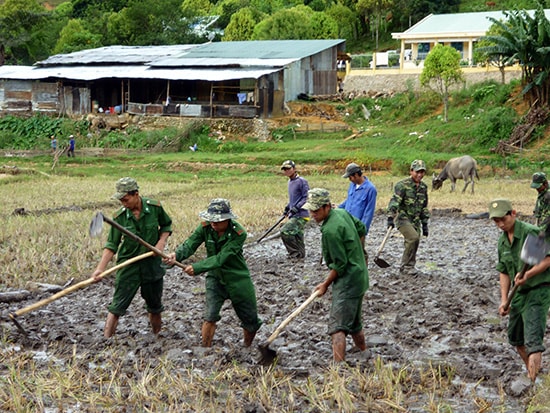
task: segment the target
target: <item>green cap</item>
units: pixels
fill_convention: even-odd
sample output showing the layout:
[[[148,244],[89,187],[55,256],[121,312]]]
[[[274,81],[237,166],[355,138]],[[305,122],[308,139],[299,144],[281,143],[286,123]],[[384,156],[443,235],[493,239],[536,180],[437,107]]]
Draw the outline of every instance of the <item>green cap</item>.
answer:
[[[489,205],[489,219],[496,218],[501,218],[505,216],[509,212],[513,210],[511,202],[507,199],[496,199],[491,201]]]
[[[283,162],[281,166],[281,169],[286,169],[295,168],[295,163],[291,160],[287,160]]]
[[[314,188],[309,190],[307,200],[303,207],[303,208],[308,210],[315,211],[325,205],[330,204],[330,199],[328,190],[321,188]]]
[[[211,222],[219,222],[224,221],[230,219],[237,219],[238,217],[233,213],[231,209],[230,202],[226,199],[218,198],[211,200],[211,201],[206,211],[203,211],[199,213],[200,218],[206,221]]]
[[[410,170],[418,171],[422,170],[426,171],[426,166],[424,161],[422,160],[414,160],[411,164]]]
[[[125,177],[118,180],[116,184],[116,193],[112,197],[119,200],[132,191],[138,191],[139,187],[135,179],[129,177]]]
[[[347,165],[345,172],[342,176],[342,178],[347,178],[353,174],[361,172],[361,169],[359,165],[355,163],[351,163]]]
[[[533,173],[531,187],[536,189],[540,188],[543,184],[547,182],[547,178],[545,173],[541,172]]]

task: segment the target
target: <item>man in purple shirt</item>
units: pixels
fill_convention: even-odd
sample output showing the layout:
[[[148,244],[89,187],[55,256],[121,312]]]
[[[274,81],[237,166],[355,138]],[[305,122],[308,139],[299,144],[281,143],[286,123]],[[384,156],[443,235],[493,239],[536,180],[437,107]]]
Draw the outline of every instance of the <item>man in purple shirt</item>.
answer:
[[[347,199],[340,204],[338,208],[344,208],[348,213],[362,221],[366,228],[367,235],[373,218],[375,210],[377,195],[377,191],[375,187],[362,173],[360,166],[355,163],[350,163],[346,168],[343,178],[348,178],[350,182]]]
[[[285,208],[284,212],[289,218],[287,222],[281,229],[281,237],[290,258],[304,259],[305,255],[304,227],[309,218],[309,212],[302,207],[306,203],[309,187],[308,182],[296,172],[296,168],[295,163],[291,160],[287,160],[282,163],[281,169],[285,176],[289,178],[288,187],[289,201]]]

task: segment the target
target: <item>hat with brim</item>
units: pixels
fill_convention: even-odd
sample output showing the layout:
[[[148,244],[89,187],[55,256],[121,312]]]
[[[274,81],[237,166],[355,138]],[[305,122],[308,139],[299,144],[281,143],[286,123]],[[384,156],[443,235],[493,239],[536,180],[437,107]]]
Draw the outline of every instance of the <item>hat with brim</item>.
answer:
[[[233,213],[231,209],[230,202],[226,199],[221,198],[217,198],[212,200],[206,210],[199,213],[199,217],[204,220],[210,222],[220,222],[231,219],[237,219],[238,217]]]
[[[306,203],[304,204],[302,208],[312,211],[316,211],[325,205],[330,204],[330,198],[329,191],[325,189],[321,188],[314,188],[308,191],[308,195]]]
[[[533,174],[532,181],[530,187],[536,189],[540,188],[543,185],[547,182],[547,178],[545,173],[541,172],[536,172],[538,173]]]
[[[489,205],[489,219],[497,218],[501,218],[508,214],[513,209],[510,200],[506,199],[496,199],[491,201]]]
[[[112,197],[119,200],[126,196],[129,192],[138,191],[139,187],[135,179],[129,177],[125,177],[118,180],[116,184],[116,193]]]
[[[342,178],[348,178],[356,173],[362,172],[361,171],[361,169],[359,165],[355,163],[349,163],[351,164],[347,165],[345,172],[342,176]]]

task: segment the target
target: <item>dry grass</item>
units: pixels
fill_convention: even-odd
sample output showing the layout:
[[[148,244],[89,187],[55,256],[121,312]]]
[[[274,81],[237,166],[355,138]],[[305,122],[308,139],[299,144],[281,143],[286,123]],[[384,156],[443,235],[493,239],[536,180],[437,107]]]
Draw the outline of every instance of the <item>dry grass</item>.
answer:
[[[16,288],[24,286],[27,281],[62,283],[72,277],[79,279],[85,278],[95,268],[107,230],[106,228],[102,238],[95,239],[88,237],[88,227],[94,213],[100,208],[105,214],[112,214],[119,206],[111,197],[116,179],[79,178],[58,176],[45,177],[36,175],[31,179],[23,180],[16,177],[5,179],[0,186],[0,196],[3,200],[0,208],[3,224],[0,228],[0,263],[4,272],[0,286]],[[231,177],[214,180],[197,178],[175,182],[139,180],[141,194],[161,200],[174,221],[174,234],[171,238],[169,248],[174,249],[198,224],[198,213],[206,208],[211,198],[222,197],[229,199],[242,224],[247,228],[251,237],[256,237],[273,224],[281,214],[287,199],[285,178],[276,174],[266,177],[243,176],[237,180]],[[529,188],[529,181],[485,178],[477,184],[475,194],[450,193],[448,181],[440,191],[430,192],[430,209],[458,209],[465,213],[485,212],[490,199],[507,196],[521,214],[531,216],[537,192]],[[311,187],[326,187],[331,193],[333,202],[338,203],[345,199],[348,182],[339,176],[329,175],[312,175],[307,177]],[[377,211],[385,210],[391,196],[393,185],[403,177],[381,176],[371,176],[378,190]],[[13,215],[14,210],[24,208],[30,215]]]
[[[218,412],[242,412],[251,406],[271,411],[294,412],[310,411],[315,412],[355,411],[374,412],[406,412],[412,409],[429,412],[450,412],[454,409],[445,400],[476,397],[480,412],[487,411],[489,402],[452,384],[453,371],[443,366],[393,366],[378,359],[358,367],[329,366],[323,371],[305,378],[294,377],[277,370],[248,370],[235,364],[221,371],[203,372],[177,366],[162,358],[153,361],[136,359],[132,375],[123,370],[125,356],[115,347],[92,353],[78,348],[69,358],[56,354],[55,349],[48,349],[48,357],[43,360],[34,352],[24,350],[4,337],[0,344],[0,411],[32,412],[55,408],[59,411],[114,411],[173,412],[190,411]],[[78,280],[87,278],[99,260],[107,229],[101,239],[91,239],[87,233],[90,221],[98,208],[111,215],[119,206],[110,199],[117,178],[101,179],[35,175],[32,179],[9,177],[1,181],[0,188],[2,225],[0,229],[0,265],[3,271],[0,289],[23,288],[28,280],[61,284],[73,277]],[[197,215],[214,197],[227,197],[251,236],[258,236],[279,217],[287,201],[285,178],[277,174],[272,176],[210,179],[189,179],[174,183],[161,180],[139,180],[142,195],[160,199],[174,220],[174,232],[169,245],[171,250],[199,224]],[[449,193],[448,181],[441,192],[430,193],[430,209],[458,208],[466,213],[484,212],[490,199],[508,196],[520,212],[527,215],[531,213],[536,195],[527,181],[485,178],[476,187],[476,194]],[[349,182],[336,175],[309,175],[310,187],[321,186],[330,190],[335,203],[344,199]],[[379,190],[378,209],[385,209],[394,185],[401,177],[377,176],[371,178]],[[24,208],[30,215],[12,215],[15,208]]]

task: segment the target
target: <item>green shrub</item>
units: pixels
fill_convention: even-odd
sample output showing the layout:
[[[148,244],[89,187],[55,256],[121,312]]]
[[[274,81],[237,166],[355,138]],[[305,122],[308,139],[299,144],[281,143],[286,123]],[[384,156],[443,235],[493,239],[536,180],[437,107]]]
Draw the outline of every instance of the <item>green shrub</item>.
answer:
[[[507,139],[515,126],[517,116],[515,112],[512,108],[500,106],[487,108],[487,110],[479,113],[479,118],[476,124],[477,126],[474,135],[476,136],[477,144],[485,148],[489,148],[495,146],[499,140]]]

